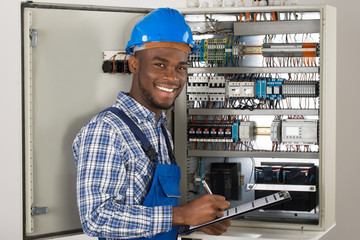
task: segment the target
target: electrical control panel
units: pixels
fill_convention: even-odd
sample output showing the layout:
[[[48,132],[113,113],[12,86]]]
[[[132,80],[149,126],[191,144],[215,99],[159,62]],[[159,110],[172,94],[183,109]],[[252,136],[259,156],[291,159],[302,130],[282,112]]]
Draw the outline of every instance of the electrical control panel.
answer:
[[[232,229],[251,227],[251,235],[242,238],[270,239],[284,239],[295,238],[296,230],[302,239],[316,232],[327,232],[335,223],[335,211],[336,101],[336,30],[336,10],[329,6],[275,6],[269,7],[235,8],[198,8],[181,10],[193,33],[196,43],[201,47],[200,51],[189,57],[188,78],[184,89],[175,102],[174,111],[167,111],[170,116],[169,128],[174,130],[175,155],[182,172],[180,187],[182,204],[206,194],[201,180],[206,181],[214,193],[226,196],[232,207],[253,201],[271,193],[285,190],[289,191],[293,200],[283,204],[250,212],[231,221]],[[121,7],[35,3],[28,1],[21,4],[22,23],[23,75],[23,126],[23,221],[22,230],[26,239],[31,239],[58,234],[80,232],[81,225],[77,216],[74,185],[76,176],[69,145],[78,131],[92,116],[113,103],[119,91],[129,91],[131,83],[128,64],[129,56],[123,51],[131,34],[132,26],[152,9],[129,9]],[[269,229],[292,230],[290,238],[263,233]],[[189,234],[187,238],[208,239]],[[87,71],[73,71],[74,66]],[[59,189],[71,190],[63,194]],[[58,61],[49,61],[54,55]],[[48,128],[54,129],[48,137]],[[252,234],[257,228],[261,234]],[[237,237],[242,233],[242,229],[236,232]]]
[[[271,227],[278,226],[289,228],[314,230],[325,229],[334,222],[332,211],[326,204],[332,187],[327,181],[332,181],[333,172],[327,166],[333,166],[334,160],[332,145],[335,138],[333,130],[335,126],[333,109],[334,101],[335,78],[331,75],[336,63],[328,56],[335,44],[327,34],[333,34],[329,29],[324,27],[323,21],[333,21],[331,14],[327,15],[328,8],[318,7],[281,7],[277,8],[244,8],[229,10],[210,10],[190,9],[184,10],[185,18],[193,32],[195,41],[201,48],[199,52],[189,57],[188,82],[185,90],[179,97],[175,105],[175,146],[177,158],[186,159],[182,164],[183,169],[182,192],[188,202],[206,193],[200,181],[206,180],[212,190],[228,199],[232,207],[284,190],[290,191],[293,200],[279,205],[247,213],[232,222],[232,226],[254,226],[258,225]],[[238,171],[230,170],[230,166],[237,165]]]

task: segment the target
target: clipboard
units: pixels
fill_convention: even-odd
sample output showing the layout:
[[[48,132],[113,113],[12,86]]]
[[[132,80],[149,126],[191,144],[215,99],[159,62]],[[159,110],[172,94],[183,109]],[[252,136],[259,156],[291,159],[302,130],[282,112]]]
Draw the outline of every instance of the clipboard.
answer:
[[[237,207],[230,208],[224,211],[224,216],[220,218],[215,219],[209,222],[199,225],[193,226],[189,226],[188,230],[184,231],[184,233],[189,233],[198,229],[212,224],[244,214],[261,208],[266,207],[284,202],[285,201],[291,200],[290,192],[286,191],[282,191],[277,193],[266,196],[267,197],[260,198],[250,202],[236,206]]]

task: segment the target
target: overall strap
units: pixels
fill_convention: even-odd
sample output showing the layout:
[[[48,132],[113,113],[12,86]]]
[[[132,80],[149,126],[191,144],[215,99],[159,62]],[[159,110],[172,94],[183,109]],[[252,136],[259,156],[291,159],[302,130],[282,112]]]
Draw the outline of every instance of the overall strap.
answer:
[[[134,121],[129,118],[123,111],[115,107],[110,107],[102,111],[103,112],[109,111],[115,114],[116,115],[126,123],[137,139],[141,144],[142,148],[151,161],[155,160],[154,161],[158,164],[158,155],[155,149],[154,149],[149,141],[145,135],[140,129],[134,122]]]
[[[171,164],[177,165],[176,162],[176,160],[173,153],[173,149],[172,151],[170,140],[164,125],[162,123],[161,125],[162,131],[165,138],[168,151],[168,154],[171,161]]]

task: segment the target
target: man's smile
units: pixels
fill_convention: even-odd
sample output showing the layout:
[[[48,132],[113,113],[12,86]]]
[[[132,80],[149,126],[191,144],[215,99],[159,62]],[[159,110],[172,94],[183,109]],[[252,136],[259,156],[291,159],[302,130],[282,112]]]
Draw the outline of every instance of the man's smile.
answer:
[[[161,86],[157,86],[155,87],[163,91],[171,93],[176,89],[172,88],[168,88]]]

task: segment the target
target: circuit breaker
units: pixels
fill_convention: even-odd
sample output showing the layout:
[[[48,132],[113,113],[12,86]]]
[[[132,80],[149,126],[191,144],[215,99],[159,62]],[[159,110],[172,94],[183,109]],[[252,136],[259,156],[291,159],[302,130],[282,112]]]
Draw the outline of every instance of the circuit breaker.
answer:
[[[195,41],[201,47],[200,51],[189,57],[188,81],[187,88],[179,97],[175,105],[175,146],[177,159],[187,159],[181,163],[183,174],[181,193],[185,202],[192,200],[206,193],[200,183],[200,179],[206,179],[212,189],[219,189],[221,184],[223,191],[216,191],[229,199],[231,206],[236,206],[284,190],[290,191],[293,200],[281,204],[247,213],[232,221],[232,226],[247,227],[265,226],[271,228],[301,229],[322,231],[331,227],[334,223],[333,195],[335,152],[334,148],[335,136],[335,60],[331,58],[335,45],[335,32],[332,25],[335,20],[335,10],[328,6],[283,6],[279,7],[239,8],[229,9],[184,9],[183,13],[193,32]],[[230,169],[225,170],[228,164],[237,164],[239,168],[239,185],[234,190],[224,183],[224,172],[228,172],[227,179],[230,183]],[[229,138],[219,133],[226,130],[232,133]],[[230,189],[239,196],[236,198],[227,191]]]

